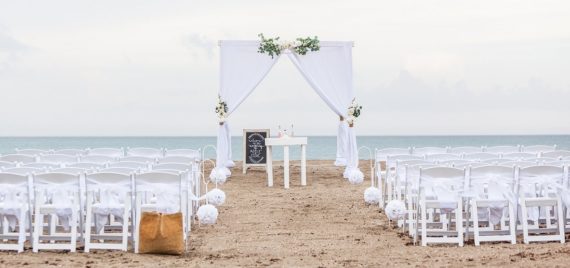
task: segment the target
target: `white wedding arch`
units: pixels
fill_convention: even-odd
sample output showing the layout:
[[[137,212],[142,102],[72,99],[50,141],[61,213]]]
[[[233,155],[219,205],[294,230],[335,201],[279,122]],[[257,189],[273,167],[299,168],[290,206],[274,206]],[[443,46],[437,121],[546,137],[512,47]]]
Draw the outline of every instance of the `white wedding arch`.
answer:
[[[353,84],[352,61],[352,52],[353,42],[334,42],[320,41],[320,50],[309,52],[304,55],[299,55],[287,49],[283,50],[282,54],[272,57],[266,54],[257,52],[261,41],[246,41],[224,40],[219,42],[220,50],[220,81],[219,96],[228,106],[227,116],[231,115],[239,106],[253,91],[269,72],[282,55],[287,55],[309,84],[339,118],[337,138],[337,152],[335,166],[346,166],[343,176],[353,182],[358,182],[362,180],[363,176],[358,167],[358,153],[355,134],[353,127],[348,125],[344,118],[348,118],[348,109],[355,97]],[[236,164],[232,161],[230,128],[228,120],[219,125],[217,140],[217,156],[216,163],[217,169],[212,172],[228,176],[232,173],[228,170]]]

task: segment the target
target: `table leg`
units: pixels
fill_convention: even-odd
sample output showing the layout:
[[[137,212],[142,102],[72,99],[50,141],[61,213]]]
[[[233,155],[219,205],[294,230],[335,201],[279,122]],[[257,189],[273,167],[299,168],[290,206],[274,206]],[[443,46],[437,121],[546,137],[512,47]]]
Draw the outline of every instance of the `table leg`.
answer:
[[[306,145],[301,145],[301,184],[302,186],[306,186],[306,149]]]
[[[289,188],[289,146],[285,145],[284,148],[284,188],[287,189]]]
[[[267,146],[267,163],[266,167],[268,178],[268,187],[273,187],[273,177],[272,158],[272,146]]]

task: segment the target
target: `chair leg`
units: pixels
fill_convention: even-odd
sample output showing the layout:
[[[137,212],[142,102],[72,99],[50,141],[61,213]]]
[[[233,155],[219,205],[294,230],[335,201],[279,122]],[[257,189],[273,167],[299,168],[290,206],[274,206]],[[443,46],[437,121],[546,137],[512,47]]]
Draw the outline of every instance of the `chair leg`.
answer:
[[[74,211],[72,212],[71,227],[70,248],[70,252],[76,252],[77,239],[78,221],[78,211]]]
[[[516,232],[517,228],[516,219],[517,215],[515,213],[514,205],[509,202],[508,208],[509,212],[509,227],[511,239],[511,244],[516,244]]]
[[[526,204],[526,200],[524,199],[522,199],[520,204],[521,206],[521,211],[522,215],[521,216],[521,220],[523,231],[523,239],[525,244],[529,244],[528,235],[529,237],[528,222],[527,209]]]
[[[83,227],[84,233],[84,252],[89,253],[91,245],[91,227],[92,221],[91,204],[89,203],[87,205],[86,219],[84,223],[85,226]],[[88,202],[91,202],[89,199]]]
[[[39,210],[36,210],[36,212],[34,216],[34,221],[35,227],[33,231],[33,253],[37,253],[39,249],[39,239],[42,232],[43,234],[43,222],[44,218],[42,214],[41,214]]]
[[[26,239],[26,224],[27,226],[26,215],[27,211],[23,209],[21,209],[20,214],[20,219],[18,219],[19,236],[18,239],[18,253],[19,253],[23,252],[24,248],[24,244]]]
[[[565,243],[565,221],[564,219],[562,205],[563,207],[563,205],[559,196],[557,199],[557,215],[558,213],[557,221],[559,229],[560,239],[561,244]]]
[[[427,215],[426,211],[425,202],[423,202],[420,204],[421,214],[421,219],[422,231],[421,229],[422,235],[422,246],[427,246]]]
[[[456,211],[456,225],[457,233],[458,243],[460,247],[463,247],[464,243],[464,239],[463,222],[463,202],[461,199],[456,203],[458,203]]]
[[[476,200],[472,200],[471,210],[472,210],[473,225],[474,239],[475,246],[480,246],[479,226],[478,213],[477,214],[478,208],[477,202]]]

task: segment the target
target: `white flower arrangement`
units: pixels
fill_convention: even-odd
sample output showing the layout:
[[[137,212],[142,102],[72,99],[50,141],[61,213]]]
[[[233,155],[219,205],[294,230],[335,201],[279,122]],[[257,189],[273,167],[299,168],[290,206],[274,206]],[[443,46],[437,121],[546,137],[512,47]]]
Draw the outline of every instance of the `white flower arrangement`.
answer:
[[[216,115],[217,113],[219,123],[222,124],[226,121],[228,109],[227,103],[222,100],[220,95],[218,95],[218,99],[217,104],[215,109]]]
[[[387,216],[390,220],[396,220],[401,219],[405,216],[406,212],[406,207],[404,203],[402,201],[398,200],[392,200],[387,204],[385,208],[385,212]]]
[[[347,122],[352,126],[356,120],[360,115],[361,114],[362,106],[357,103],[355,99],[354,98],[351,104],[348,109],[348,117]]]
[[[261,32],[258,36],[261,38],[260,45],[258,51],[260,53],[266,53],[273,58],[273,57],[281,54],[283,50],[289,50],[294,52],[300,55],[305,55],[309,51],[318,51],[320,48],[319,41],[317,36],[314,37],[298,38],[294,41],[288,41],[280,40],[280,37],[270,38],[266,38]]]

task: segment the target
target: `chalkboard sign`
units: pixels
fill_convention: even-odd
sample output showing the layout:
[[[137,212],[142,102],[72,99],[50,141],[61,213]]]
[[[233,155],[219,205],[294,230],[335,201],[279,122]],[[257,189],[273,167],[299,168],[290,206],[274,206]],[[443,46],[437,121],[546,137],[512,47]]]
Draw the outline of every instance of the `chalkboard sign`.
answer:
[[[244,147],[243,173],[245,174],[248,167],[253,166],[266,166],[267,162],[267,152],[265,144],[265,138],[269,137],[269,129],[243,129],[243,149]]]

